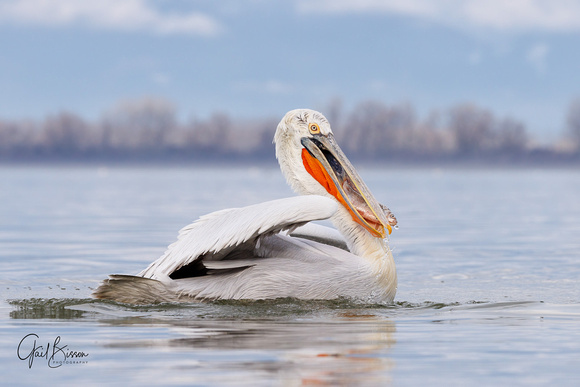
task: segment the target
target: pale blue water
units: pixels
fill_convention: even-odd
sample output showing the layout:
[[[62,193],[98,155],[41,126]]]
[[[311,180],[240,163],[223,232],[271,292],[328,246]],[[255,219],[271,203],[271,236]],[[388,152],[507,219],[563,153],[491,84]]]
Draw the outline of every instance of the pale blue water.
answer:
[[[278,170],[254,168],[194,168],[0,167],[0,367],[2,384],[123,385],[390,385],[580,385],[580,170],[513,170],[359,169],[375,196],[394,211],[401,227],[390,236],[400,279],[395,306],[355,305],[345,302],[304,302],[293,300],[129,307],[90,299],[91,290],[109,273],[137,273],[173,242],[180,228],[206,212],[293,195]],[[29,332],[38,335],[37,346],[53,342],[60,335],[60,347],[87,353],[82,362],[49,369],[47,359],[35,358],[32,365],[18,358],[17,346]],[[24,340],[20,354],[30,353],[32,340]]]

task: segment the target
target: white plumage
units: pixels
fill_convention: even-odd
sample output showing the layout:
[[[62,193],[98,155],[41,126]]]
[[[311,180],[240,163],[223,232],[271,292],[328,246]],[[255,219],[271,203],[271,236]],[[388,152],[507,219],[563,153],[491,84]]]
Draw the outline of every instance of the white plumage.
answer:
[[[396,291],[396,271],[392,255],[385,238],[396,220],[389,210],[377,202],[335,142],[328,121],[320,113],[305,109],[290,111],[281,121],[275,134],[276,152],[282,171],[292,188],[303,196],[280,199],[240,208],[222,210],[204,216],[181,230],[177,241],[170,245],[164,255],[152,263],[136,276],[112,275],[94,293],[95,297],[131,303],[143,303],[227,299],[269,299],[283,297],[293,297],[303,299],[333,299],[342,297],[365,302],[377,303],[392,302]],[[329,218],[338,230],[307,223]]]
[[[238,247],[249,241],[253,244],[259,243],[260,238],[283,231],[293,229],[300,225],[310,221],[326,219],[336,212],[337,203],[324,197],[314,196],[301,196],[276,200],[240,208],[227,209],[211,213],[202,217],[198,220],[180,230],[178,240],[169,246],[165,254],[140,273],[139,276],[162,280],[181,267],[186,265],[203,255],[204,262],[215,261],[223,261],[224,257]]]

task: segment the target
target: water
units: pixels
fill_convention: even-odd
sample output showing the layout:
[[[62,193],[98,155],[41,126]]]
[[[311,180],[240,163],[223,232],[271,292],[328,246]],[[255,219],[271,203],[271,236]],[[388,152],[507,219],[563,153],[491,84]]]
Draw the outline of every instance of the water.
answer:
[[[90,292],[110,273],[136,273],[161,254],[180,228],[206,212],[293,195],[277,169],[243,168],[190,168],[0,167],[0,369],[5,385],[53,384],[228,385],[268,386],[284,385],[579,385],[580,375],[580,170],[470,170],[360,169],[361,174],[377,198],[393,210],[401,227],[390,236],[400,279],[395,305],[355,305],[347,301],[311,302],[292,300],[149,306],[135,307],[90,299]],[[21,343],[20,360],[16,349],[23,338],[32,332],[38,336],[36,345],[51,349],[59,336],[57,347],[89,356],[68,359],[60,368],[50,368],[45,357],[27,358],[34,344],[31,335]],[[61,351],[54,358],[63,360]]]

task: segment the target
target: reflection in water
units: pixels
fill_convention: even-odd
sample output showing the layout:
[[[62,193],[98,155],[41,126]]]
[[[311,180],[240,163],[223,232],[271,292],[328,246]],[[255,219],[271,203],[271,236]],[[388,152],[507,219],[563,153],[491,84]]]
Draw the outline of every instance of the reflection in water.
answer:
[[[389,372],[393,367],[393,361],[385,355],[394,343],[395,323],[367,314],[359,316],[351,313],[329,324],[325,322],[233,321],[184,322],[180,321],[164,322],[179,338],[143,339],[116,341],[103,344],[108,348],[153,348],[160,351],[175,350],[189,350],[198,367],[213,368],[217,372],[235,369],[253,374],[260,373],[275,374],[289,380],[303,384],[334,385],[352,384],[360,380],[379,385],[389,382]],[[108,324],[128,325],[128,321],[106,320]],[[149,320],[140,323],[159,325],[161,321]],[[216,361],[215,356],[225,357],[226,361]],[[211,354],[210,359],[205,358],[209,350]],[[136,324],[136,318],[132,318],[132,324]],[[239,356],[244,353],[250,356]]]
[[[363,306],[341,301],[309,302],[289,299],[264,302],[221,302],[202,304],[168,304],[136,307],[88,299],[27,299],[12,301],[11,320],[21,329],[11,343],[33,330],[44,339],[62,335],[65,342],[90,354],[89,367],[75,369],[76,381],[89,380],[98,383],[204,385],[388,385],[404,379],[406,384],[423,385],[426,376],[436,384],[470,385],[476,374],[486,382],[509,385],[512,380],[527,381],[534,372],[542,373],[548,385],[564,385],[571,370],[569,359],[577,357],[579,308],[577,304],[563,305],[529,302],[423,304],[399,303],[388,307],[373,305]],[[13,354],[8,355],[0,360],[9,361]],[[37,378],[31,372],[28,379]]]
[[[13,319],[57,318],[96,323],[101,332],[113,327],[117,333],[99,340],[97,345],[108,353],[124,353],[123,360],[145,352],[179,355],[179,361],[160,360],[154,367],[169,368],[180,373],[194,373],[198,379],[203,374],[203,381],[222,384],[236,377],[249,381],[276,380],[293,385],[356,385],[360,384],[389,385],[394,364],[389,354],[395,344],[395,324],[386,317],[384,312],[390,309],[352,308],[348,304],[284,300],[271,302],[192,304],[187,307],[172,304],[144,307],[136,307],[92,300],[32,300],[11,301],[17,308],[10,313]],[[159,369],[144,372],[152,377]]]

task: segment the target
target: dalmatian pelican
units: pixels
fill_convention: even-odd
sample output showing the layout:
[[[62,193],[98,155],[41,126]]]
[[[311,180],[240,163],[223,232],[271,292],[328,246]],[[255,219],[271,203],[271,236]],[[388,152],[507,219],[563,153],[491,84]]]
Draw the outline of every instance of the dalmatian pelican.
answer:
[[[392,303],[396,292],[397,278],[394,260],[388,244],[388,236],[397,222],[391,211],[376,200],[335,141],[329,122],[321,113],[307,109],[297,109],[287,113],[278,125],[274,138],[279,165],[288,183],[300,196],[270,201],[242,208],[226,209],[208,214],[182,229],[176,242],[170,245],[164,254],[137,275],[110,275],[94,292],[93,297],[128,303],[145,304],[162,302],[220,300],[292,298],[325,300],[343,298],[366,303]],[[329,219],[336,229],[308,222]]]

